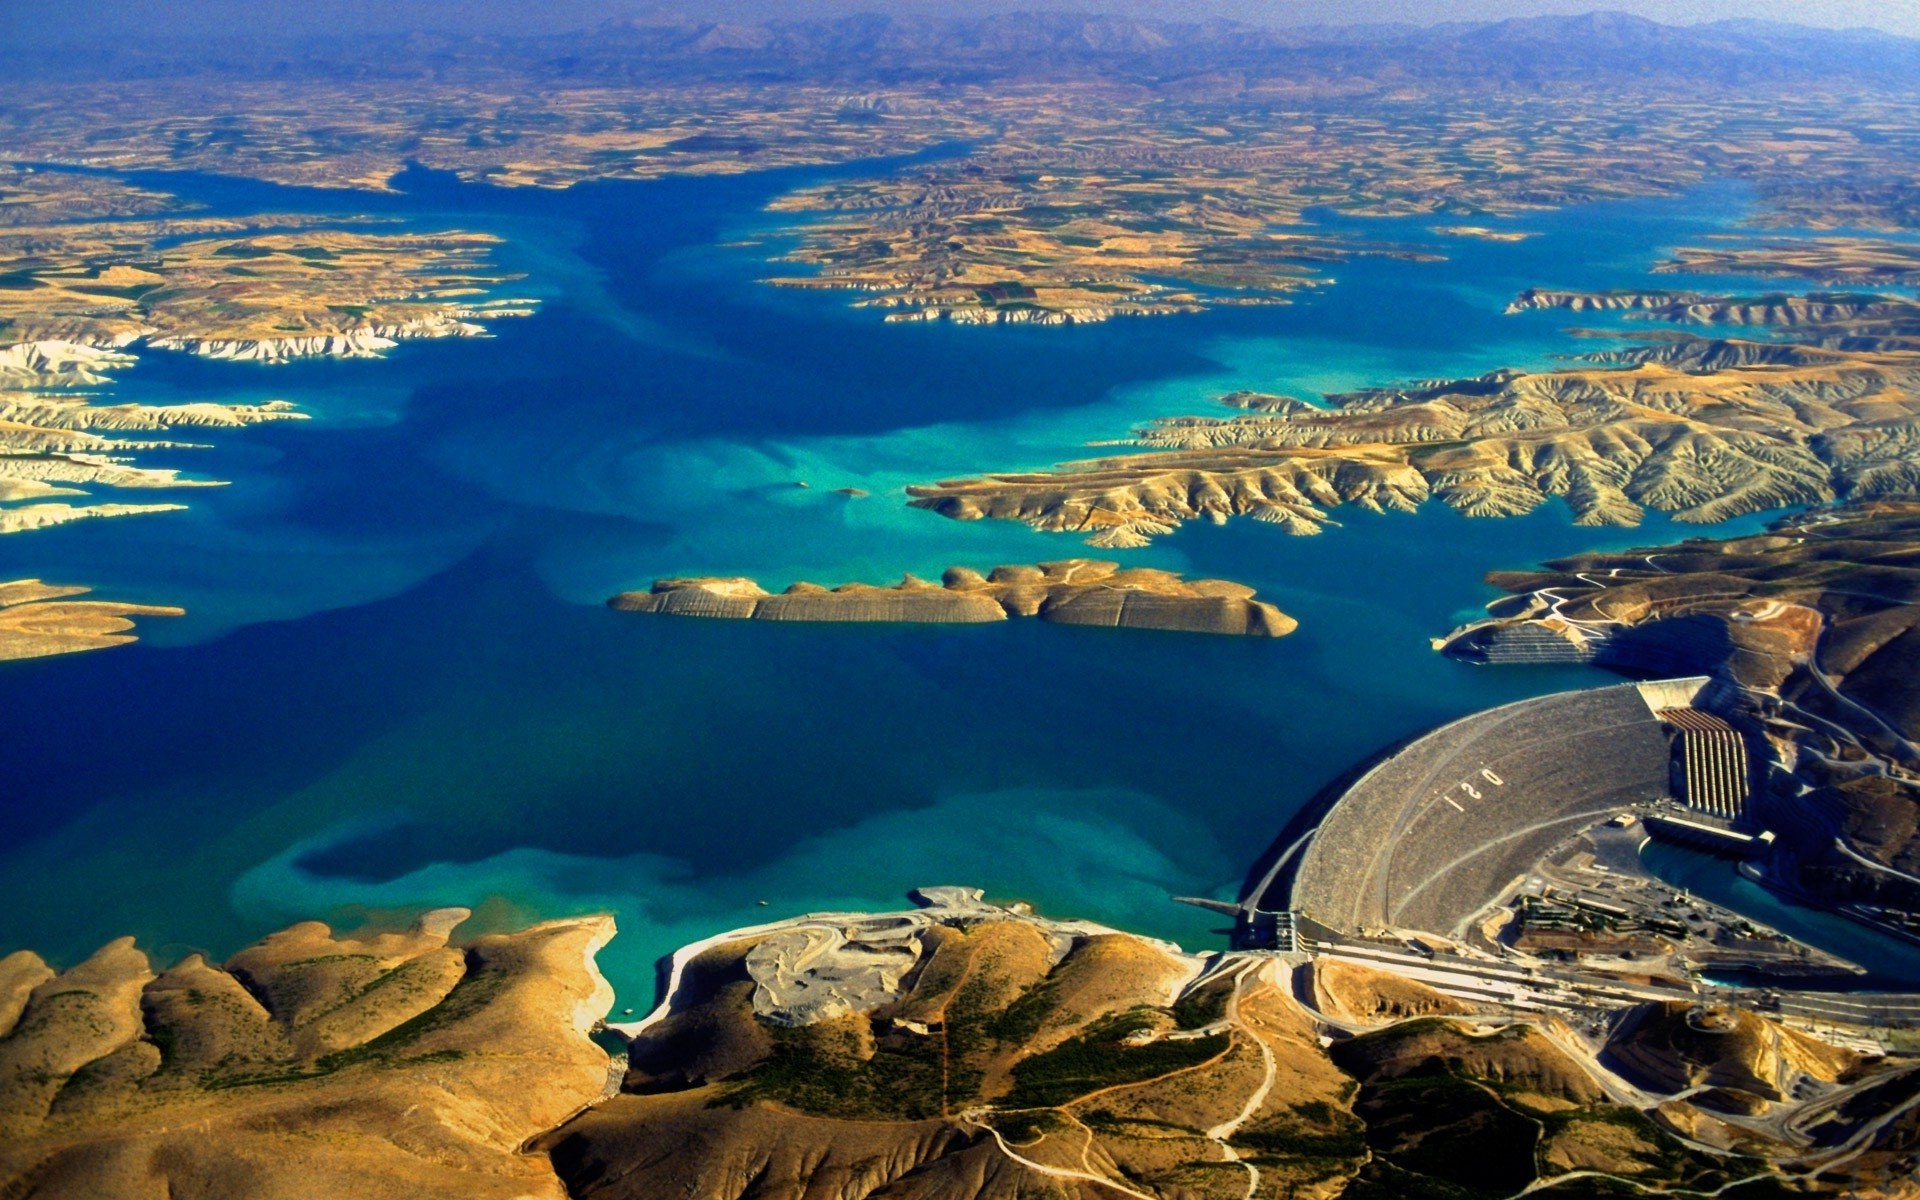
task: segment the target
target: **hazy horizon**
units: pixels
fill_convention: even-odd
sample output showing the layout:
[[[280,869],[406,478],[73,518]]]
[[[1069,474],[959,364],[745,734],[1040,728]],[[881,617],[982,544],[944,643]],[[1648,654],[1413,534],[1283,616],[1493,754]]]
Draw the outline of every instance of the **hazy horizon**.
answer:
[[[1397,23],[1428,25],[1534,16],[1619,12],[1677,25],[1746,18],[1828,28],[1871,28],[1907,37],[1920,37],[1920,0],[1514,0],[1223,0],[838,0],[735,0],[729,3],[665,4],[652,0],[547,0],[536,19],[516,0],[175,0],[157,18],[151,5],[132,0],[16,0],[0,19],[0,30],[12,41],[44,44],[79,43],[93,37],[320,36],[345,32],[558,33],[588,27],[609,19],[680,14],[709,21],[826,18],[874,12],[903,16],[982,15],[998,12],[1065,11],[1182,21],[1220,17],[1279,27]]]

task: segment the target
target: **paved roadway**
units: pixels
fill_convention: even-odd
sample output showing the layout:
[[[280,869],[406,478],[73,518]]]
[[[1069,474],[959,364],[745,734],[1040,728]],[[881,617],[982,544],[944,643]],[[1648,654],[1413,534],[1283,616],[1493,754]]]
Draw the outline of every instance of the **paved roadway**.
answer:
[[[1527,1009],[1609,1007],[1653,1001],[1695,1001],[1718,998],[1751,1010],[1856,1027],[1920,1026],[1920,994],[1819,992],[1704,986],[1694,989],[1628,983],[1593,974],[1551,967],[1501,963],[1444,953],[1426,954],[1374,944],[1340,940],[1303,941],[1303,948],[1314,955],[1390,971],[1462,998],[1496,1001]]]

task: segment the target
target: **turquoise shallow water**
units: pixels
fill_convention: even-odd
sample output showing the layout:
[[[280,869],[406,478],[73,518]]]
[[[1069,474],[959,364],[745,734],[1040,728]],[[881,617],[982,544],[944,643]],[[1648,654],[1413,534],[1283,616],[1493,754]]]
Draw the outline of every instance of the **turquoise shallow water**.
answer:
[[[717,245],[765,233],[764,200],[812,174],[582,187],[562,194],[495,192],[413,172],[401,197],[345,197],[200,178],[166,179],[220,209],[372,209],[419,227],[494,229],[544,310],[483,340],[407,345],[385,362],[317,362],[269,369],[150,353],[116,387],[129,400],[286,397],[314,419],[214,436],[168,461],[233,483],[188,495],[189,513],[88,523],[0,541],[0,578],[35,575],[190,609],[125,651],[0,667],[10,729],[0,784],[0,951],[28,943],[66,960],[127,931],[161,951],[227,950],[293,918],[386,919],[426,904],[469,903],[490,923],[611,909],[624,931],[604,960],[626,1003],[645,1003],[655,958],[687,940],[785,912],[895,904],[910,886],[960,882],[1197,945],[1222,945],[1209,914],[1166,903],[1168,893],[1234,895],[1250,863],[1317,789],[1378,747],[1475,708],[1608,678],[1582,669],[1479,671],[1434,656],[1426,642],[1489,598],[1481,573],[1579,549],[1669,540],[1678,529],[1578,530],[1557,507],[1509,522],[1341,513],[1342,528],[1301,539],[1255,523],[1192,527],[1123,559],[1251,582],[1303,623],[1279,642],[1009,624],[986,628],[768,627],[620,616],[600,606],[611,592],[679,572],[838,582],[1083,554],[1079,542],[999,522],[961,524],[903,507],[901,486],[984,469],[1046,466],[1158,414],[1208,411],[1215,395],[1245,385],[1300,394],[1519,364],[1585,348],[1554,314],[1498,315],[1520,287],[1633,285],[1661,246],[1725,225],[1744,203],[1731,191],[1535,218],[1540,237],[1516,245],[1444,240],[1446,264],[1357,259],[1298,305],[1060,330],[884,326],[840,297],[767,288],[767,247]],[[1387,241],[1431,237],[1407,221],[1353,224]]]

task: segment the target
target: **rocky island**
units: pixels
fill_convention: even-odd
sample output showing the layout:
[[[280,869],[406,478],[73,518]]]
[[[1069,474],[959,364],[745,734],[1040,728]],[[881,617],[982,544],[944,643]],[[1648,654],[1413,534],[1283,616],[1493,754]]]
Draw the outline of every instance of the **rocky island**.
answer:
[[[1505,243],[1523,242],[1536,235],[1531,232],[1522,230],[1500,229],[1479,225],[1440,225],[1432,227],[1431,232],[1444,236]]]
[[[1145,568],[1122,568],[1116,563],[1075,559],[1029,566],[1001,566],[984,575],[968,568],[950,568],[938,585],[909,575],[891,587],[851,583],[831,589],[800,581],[777,595],[744,578],[687,578],[658,580],[648,592],[625,592],[608,601],[619,611],[719,618],[792,621],[969,624],[1028,617],[1065,624],[1273,637],[1290,634],[1298,623],[1272,605],[1255,599],[1252,588],[1222,580],[1185,580],[1171,572]]]

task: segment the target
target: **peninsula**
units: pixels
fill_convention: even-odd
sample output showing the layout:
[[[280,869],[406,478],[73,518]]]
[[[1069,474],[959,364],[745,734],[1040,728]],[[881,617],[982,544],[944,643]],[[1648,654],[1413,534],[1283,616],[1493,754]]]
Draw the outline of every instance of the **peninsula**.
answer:
[[[487,258],[499,239],[466,231],[420,234],[365,228],[330,227],[317,217],[265,214],[246,218],[177,217],[146,220],[0,227],[0,334],[8,343],[59,343],[118,350],[138,343],[211,357],[274,361],[316,355],[369,356],[390,348],[398,339],[479,335],[481,319],[527,314],[532,301],[487,299],[486,292],[513,277],[491,271]]]
[[[199,450],[197,443],[109,436],[119,432],[162,433],[179,428],[235,428],[272,421],[304,420],[306,416],[281,400],[254,404],[199,402],[177,405],[102,404],[94,393],[51,387],[38,390],[0,391],[0,534],[28,531],[76,520],[181,510],[184,505],[172,501],[135,503],[91,500],[91,487],[145,493],[220,486],[222,481],[183,475],[175,468],[144,465],[132,459],[138,454]],[[65,342],[21,344],[0,351],[0,382],[5,380],[9,361],[21,364],[17,373],[42,380],[85,376],[93,370],[116,366],[127,357]]]
[[[74,599],[90,591],[86,587],[48,585],[34,579],[0,582],[0,661],[37,658],[128,644],[138,639],[131,633],[135,617],[173,617],[185,615],[181,608]]]
[[[1271,604],[1254,599],[1254,589],[1224,580],[1184,580],[1173,572],[1144,568],[1122,568],[1116,563],[1074,559],[1029,566],[1001,566],[984,575],[968,568],[949,568],[938,585],[909,575],[890,587],[851,582],[832,589],[800,581],[777,595],[744,578],[686,578],[657,580],[648,592],[625,592],[610,599],[610,606],[621,611],[703,617],[788,621],[968,624],[1028,617],[1064,624],[1272,637],[1293,633],[1298,623]]]
[[[166,351],[273,364],[308,357],[378,357],[405,339],[482,336],[489,320],[530,314],[533,302],[489,296],[510,278],[490,265],[497,238],[463,231],[420,235],[376,228],[374,221],[287,214],[227,217],[193,216],[175,196],[86,177],[72,178],[0,169],[0,424],[0,534],[34,530],[75,520],[178,510],[179,503],[86,500],[94,489],[166,491],[219,484],[139,460],[199,448],[192,442],[114,437],[114,433],[223,428],[305,418],[284,401],[150,405],[112,401],[112,379],[148,351]]]
[[[1048,471],[949,480],[909,489],[913,504],[957,519],[1012,518],[1042,530],[1080,532],[1094,546],[1138,546],[1188,520],[1250,516],[1304,535],[1320,531],[1338,505],[1407,512],[1434,498],[1470,516],[1513,516],[1561,498],[1582,525],[1635,525],[1649,508],[1702,524],[1783,506],[1853,498],[1913,496],[1920,441],[1897,433],[1920,421],[1920,304],[1905,297],[1826,293],[1749,297],[1683,292],[1578,293],[1537,290],[1521,294],[1507,310],[1616,311],[1679,322],[1756,324],[1781,329],[1791,341],[1669,334],[1586,356],[1588,363],[1545,371],[1502,369],[1471,378],[1431,380],[1329,395],[1320,403],[1247,392],[1223,397],[1235,416],[1161,418],[1126,440],[1144,452],[1067,463]]]

